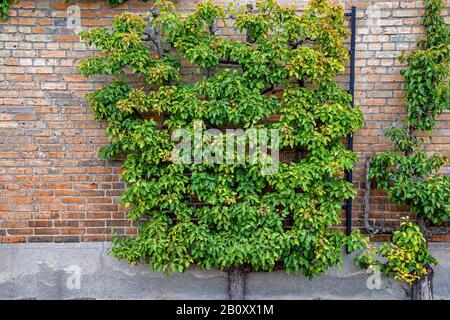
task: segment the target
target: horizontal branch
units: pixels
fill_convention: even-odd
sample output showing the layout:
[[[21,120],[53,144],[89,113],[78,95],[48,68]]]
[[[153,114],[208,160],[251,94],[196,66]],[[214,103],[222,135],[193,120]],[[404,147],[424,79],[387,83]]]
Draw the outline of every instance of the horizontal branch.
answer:
[[[268,92],[274,89],[274,86],[273,85],[269,87],[264,89],[261,93],[263,95]]]
[[[142,120],[144,120],[144,118],[140,113],[134,106],[132,109],[136,116]]]
[[[239,63],[230,59],[219,59],[219,63],[223,64],[238,65],[239,65]]]

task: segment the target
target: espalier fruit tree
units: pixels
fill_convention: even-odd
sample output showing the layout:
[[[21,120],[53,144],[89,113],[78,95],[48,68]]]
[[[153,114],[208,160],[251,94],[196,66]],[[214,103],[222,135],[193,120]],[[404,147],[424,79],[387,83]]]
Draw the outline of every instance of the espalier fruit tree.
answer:
[[[355,154],[345,148],[342,141],[363,125],[363,117],[359,108],[351,108],[351,96],[335,83],[334,77],[343,70],[349,54],[343,40],[349,35],[343,21],[344,9],[326,0],[312,0],[304,13],[300,16],[291,8],[283,8],[272,0],[259,1],[257,8],[227,11],[210,1],[200,3],[195,11],[185,16],[179,15],[170,1],[157,1],[154,9],[145,17],[125,13],[115,18],[110,29],[103,28],[82,32],[82,40],[100,50],[99,54],[81,61],[80,70],[85,76],[104,75],[117,75],[117,79],[103,89],[88,95],[96,119],[108,121],[106,131],[111,144],[101,149],[101,156],[107,159],[123,159],[123,177],[127,187],[121,199],[123,205],[129,209],[129,218],[138,222],[138,234],[133,237],[114,237],[111,253],[132,264],[149,263],[156,270],[181,272],[193,264],[205,269],[215,268],[228,271],[230,278],[230,299],[243,298],[245,273],[251,270],[272,271],[279,268],[313,277],[342,262],[342,248],[345,244],[352,250],[364,248],[367,240],[356,233],[348,237],[334,227],[339,224],[343,200],[356,195],[353,185],[345,180],[345,171],[352,168],[356,160]],[[177,144],[173,134],[178,130],[195,135],[196,130],[216,129],[220,134],[204,135],[190,149],[201,161],[177,161],[173,151]],[[270,161],[250,161],[250,148],[263,158],[264,145],[256,144],[247,131],[255,132],[260,139],[267,132],[277,132],[267,142],[271,152]],[[219,148],[230,135],[223,132],[228,128],[246,130],[241,136],[244,152],[233,144],[225,149]],[[243,33],[242,42],[219,36],[226,22],[230,22]],[[274,164],[278,147],[282,151],[296,155],[289,161],[280,163],[270,172],[264,169]],[[197,70],[195,82],[180,81],[187,62]],[[123,79],[130,72],[143,78],[142,87],[130,87]],[[220,156],[222,152],[239,161],[223,163],[208,160],[207,155]],[[183,144],[191,139],[183,137]]]
[[[0,2],[0,15],[3,21],[8,19],[9,10],[12,3],[13,4],[18,2],[18,0],[2,0],[2,2]]]
[[[445,5],[444,0],[425,0],[426,7],[424,21],[426,36],[418,42],[418,49],[402,56],[400,61],[408,66],[401,74],[405,77],[406,97],[406,117],[403,128],[394,127],[387,130],[386,135],[394,142],[394,152],[382,152],[372,159],[369,177],[375,181],[378,188],[384,190],[390,200],[397,204],[410,206],[412,211],[417,217],[417,224],[406,218],[401,224],[401,228],[393,233],[392,242],[361,257],[361,263],[366,266],[376,266],[387,275],[412,285],[412,299],[433,299],[432,284],[433,272],[432,265],[438,263],[430,253],[427,243],[430,236],[429,226],[443,223],[450,218],[450,176],[439,174],[438,170],[448,163],[447,159],[437,152],[429,156],[425,149],[424,140],[417,135],[416,131],[427,131],[431,132],[439,115],[450,108],[450,87],[449,83],[450,71],[450,29],[440,14]],[[376,253],[387,259],[386,263],[376,259]]]

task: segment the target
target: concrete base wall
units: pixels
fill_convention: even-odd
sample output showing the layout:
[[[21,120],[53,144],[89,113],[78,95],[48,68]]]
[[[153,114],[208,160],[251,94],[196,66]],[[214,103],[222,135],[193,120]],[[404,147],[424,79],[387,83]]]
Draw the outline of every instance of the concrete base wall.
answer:
[[[0,244],[0,299],[227,299],[227,274],[219,271],[201,271],[196,268],[191,268],[182,274],[172,273],[167,277],[159,272],[151,272],[149,266],[132,267],[105,254],[110,243],[50,244]],[[396,281],[381,277],[378,287],[374,277],[355,266],[351,256],[345,256],[344,265],[341,271],[335,268],[328,271],[324,276],[310,281],[302,276],[288,275],[284,272],[263,273],[249,273],[247,280],[246,299],[409,299],[407,287]],[[450,244],[434,244],[432,248],[433,253],[440,261],[440,265],[435,268],[435,299],[450,299]]]

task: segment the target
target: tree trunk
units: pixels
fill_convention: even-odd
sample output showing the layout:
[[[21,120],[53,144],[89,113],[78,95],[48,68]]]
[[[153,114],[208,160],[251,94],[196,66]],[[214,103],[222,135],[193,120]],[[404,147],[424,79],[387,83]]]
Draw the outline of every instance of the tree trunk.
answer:
[[[412,289],[411,296],[412,300],[433,300],[433,281],[432,283],[434,273],[433,269],[427,264],[425,267],[427,270],[427,274],[422,276],[412,284]]]
[[[427,274],[422,276],[412,284],[411,296],[412,300],[433,300],[433,281],[432,283],[434,272],[430,265],[428,263],[425,267],[427,271]],[[417,222],[420,229],[426,241],[427,245],[428,245],[429,234],[427,228],[427,223],[426,219],[422,217],[418,217]]]
[[[228,272],[229,290],[229,300],[244,300],[245,292],[245,288],[246,272],[243,266],[234,266],[229,268]]]

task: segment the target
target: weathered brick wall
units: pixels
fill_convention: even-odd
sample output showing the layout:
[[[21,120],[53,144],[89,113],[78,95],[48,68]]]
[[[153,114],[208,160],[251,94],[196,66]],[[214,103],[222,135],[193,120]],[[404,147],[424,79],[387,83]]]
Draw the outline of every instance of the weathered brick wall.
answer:
[[[144,12],[153,4],[134,0],[113,9],[104,1],[70,1],[66,4],[63,0],[22,0],[12,8],[10,20],[0,23],[0,242],[70,242],[107,240],[112,232],[132,233],[134,229],[129,227],[124,211],[119,204],[119,198],[124,186],[120,181],[119,162],[107,162],[98,158],[98,149],[107,142],[104,132],[104,125],[94,120],[91,112],[84,100],[85,94],[104,85],[105,77],[87,80],[78,74],[75,67],[79,60],[92,54],[73,31],[66,26],[66,8],[74,3],[80,6],[83,28],[107,26],[113,17],[123,11]],[[353,222],[356,227],[362,226],[365,165],[366,158],[391,147],[384,135],[385,129],[403,118],[403,80],[399,73],[401,66],[397,59],[402,50],[411,50],[422,32],[421,21],[423,1],[379,1],[375,0],[351,1],[340,1],[348,7],[357,5],[356,100],[365,114],[366,126],[354,137],[354,148],[360,159],[354,171],[354,180],[359,192],[354,202]],[[370,217],[388,225],[398,223],[398,219],[407,209],[389,204],[380,192],[372,191]],[[450,155],[450,112],[440,117],[428,149]],[[177,7],[183,10],[192,10],[196,1],[178,0]],[[433,239],[437,241],[450,241],[450,236],[447,232]],[[280,1],[304,7],[306,1],[300,0]],[[230,28],[224,31],[224,36],[236,36],[236,29]],[[348,74],[341,77],[342,82],[348,81]],[[256,1],[239,0],[244,4]]]

